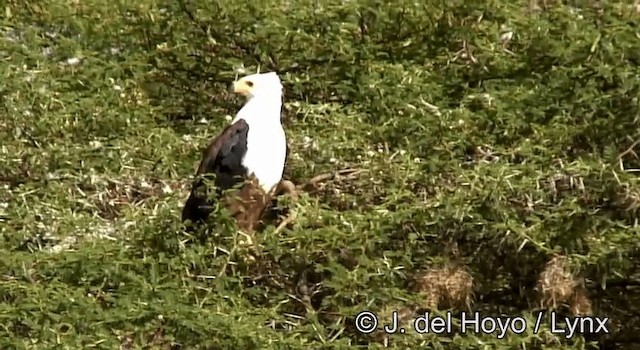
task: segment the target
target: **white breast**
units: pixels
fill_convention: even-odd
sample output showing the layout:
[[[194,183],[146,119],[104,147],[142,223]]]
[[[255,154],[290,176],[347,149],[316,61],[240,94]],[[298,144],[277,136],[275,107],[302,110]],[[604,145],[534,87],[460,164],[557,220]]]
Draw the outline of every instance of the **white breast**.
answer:
[[[247,138],[247,151],[243,160],[243,164],[248,170],[248,176],[255,175],[261,186],[266,192],[270,192],[281,180],[283,174],[286,157],[286,140],[284,131],[281,125],[277,125],[277,127],[265,128],[250,127]]]
[[[271,191],[282,179],[286,157],[286,137],[280,120],[281,106],[281,99],[260,100],[254,99],[248,102],[239,112],[233,123],[240,118],[245,119],[249,125],[249,129],[247,137],[247,150],[242,163],[247,169],[247,176],[255,175],[262,188],[267,192]]]

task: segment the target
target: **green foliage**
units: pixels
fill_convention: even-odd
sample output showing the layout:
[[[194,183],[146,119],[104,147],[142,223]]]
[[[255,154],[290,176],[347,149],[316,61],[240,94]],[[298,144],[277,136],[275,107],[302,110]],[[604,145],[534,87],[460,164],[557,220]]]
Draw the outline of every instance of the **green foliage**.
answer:
[[[379,0],[265,1],[10,1],[0,7],[0,141],[0,347],[8,349],[92,348],[269,349],[340,349],[352,346],[384,347],[377,337],[359,334],[352,325],[356,313],[423,304],[425,297],[411,286],[424,271],[457,262],[466,266],[474,280],[474,311],[525,317],[533,326],[539,297],[533,292],[539,275],[553,254],[564,254],[583,279],[595,315],[610,317],[611,336],[569,339],[550,332],[549,325],[505,338],[472,333],[449,335],[392,335],[388,340],[391,348],[478,349],[585,349],[598,345],[620,348],[638,343],[640,236],[639,131],[640,47],[636,7],[613,1],[534,4],[530,1],[383,1]],[[242,65],[247,72],[277,70],[285,82],[285,122],[292,152],[286,175],[298,184],[318,174],[346,168],[363,169],[357,176],[343,177],[320,185],[292,205],[298,216],[289,229],[279,231],[272,225],[254,238],[257,247],[246,247],[221,213],[219,228],[203,237],[189,235],[180,228],[179,217],[201,149],[242,103],[226,90]]]

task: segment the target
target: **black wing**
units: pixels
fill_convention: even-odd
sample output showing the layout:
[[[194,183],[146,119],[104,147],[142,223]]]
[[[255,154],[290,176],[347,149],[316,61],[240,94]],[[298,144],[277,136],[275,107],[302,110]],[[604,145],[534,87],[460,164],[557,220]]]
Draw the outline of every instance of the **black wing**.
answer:
[[[246,168],[242,165],[242,161],[247,149],[247,136],[249,127],[245,120],[241,119],[235,123],[230,125],[218,136],[211,142],[204,152],[203,157],[196,174],[196,179],[193,184],[191,192],[182,212],[182,220],[185,221],[189,220],[194,223],[206,220],[212,209],[213,203],[207,200],[205,184],[201,176],[205,174],[215,174],[215,180],[216,190],[219,196],[225,190],[233,187],[240,182],[241,182],[246,174]]]

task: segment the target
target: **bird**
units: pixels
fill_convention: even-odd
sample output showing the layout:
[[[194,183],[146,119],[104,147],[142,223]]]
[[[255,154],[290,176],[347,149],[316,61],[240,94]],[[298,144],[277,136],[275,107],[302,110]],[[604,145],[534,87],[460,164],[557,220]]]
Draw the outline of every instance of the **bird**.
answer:
[[[182,220],[189,227],[205,222],[212,212],[217,202],[228,208],[239,229],[247,233],[253,232],[260,224],[260,218],[269,204],[283,176],[287,156],[289,152],[286,135],[281,120],[283,100],[283,87],[280,78],[275,71],[248,75],[232,82],[231,91],[246,98],[246,102],[230,123],[205,149],[194,180],[192,184],[191,192],[183,208]],[[213,181],[217,195],[212,199],[206,195],[207,186],[202,177],[210,174],[216,175]],[[228,191],[235,188],[235,192]]]

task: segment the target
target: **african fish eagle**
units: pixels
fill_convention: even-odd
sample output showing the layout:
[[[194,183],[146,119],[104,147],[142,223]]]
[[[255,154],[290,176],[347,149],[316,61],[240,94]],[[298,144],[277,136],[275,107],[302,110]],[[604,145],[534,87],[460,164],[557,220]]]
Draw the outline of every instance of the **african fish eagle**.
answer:
[[[274,72],[248,75],[234,82],[231,88],[233,92],[245,96],[247,100],[230,124],[215,138],[205,150],[194,181],[190,195],[183,208],[182,217],[183,222],[190,220],[193,224],[205,221],[216,205],[204,193],[205,185],[200,175],[215,174],[214,182],[218,196],[244,182],[232,199],[228,196],[220,197],[228,207],[241,230],[253,231],[257,224],[270,199],[270,195],[282,179],[288,148],[285,134],[281,121],[282,97],[282,86],[279,76]]]

